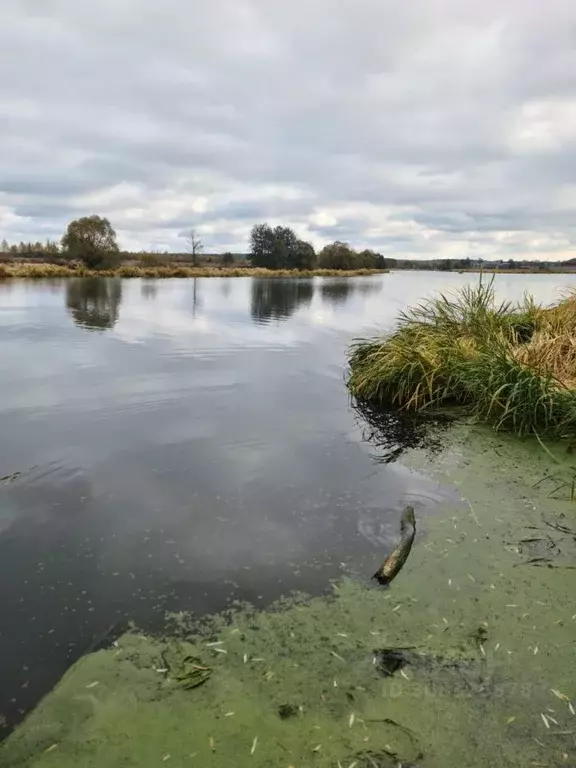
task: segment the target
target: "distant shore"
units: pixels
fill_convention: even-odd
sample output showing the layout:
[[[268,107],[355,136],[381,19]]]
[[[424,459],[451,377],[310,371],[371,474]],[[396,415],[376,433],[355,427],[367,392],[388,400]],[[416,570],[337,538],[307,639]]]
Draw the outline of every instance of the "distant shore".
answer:
[[[501,275],[520,274],[576,274],[576,269],[546,269],[528,268],[504,269],[474,268],[442,270],[420,269],[365,269],[347,270],[325,269],[298,270],[284,269],[275,270],[257,267],[201,265],[194,267],[179,263],[158,265],[123,264],[111,269],[92,270],[80,264],[65,265],[40,262],[31,263],[23,262],[0,263],[0,279],[21,278],[39,279],[52,278],[95,277],[146,278],[151,279],[207,277],[213,278],[234,277],[284,278],[337,277],[343,278],[383,274],[393,271],[407,272],[416,271],[444,272],[448,273]]]
[[[549,275],[550,274],[576,274],[576,268],[565,269],[559,268],[517,268],[509,269],[487,268],[474,267],[466,268],[454,268],[446,269],[438,268],[414,267],[406,268],[392,267],[387,271],[398,272],[433,272],[437,273],[442,272],[448,274],[472,274],[501,275],[518,274],[522,275],[533,274]]]
[[[302,270],[272,270],[263,268],[241,267],[230,267],[167,265],[157,266],[122,265],[113,269],[103,270],[91,270],[81,265],[77,266],[58,265],[47,263],[38,263],[32,264],[20,263],[0,264],[0,279],[25,278],[39,279],[51,278],[104,277],[135,278],[182,278],[205,277],[216,278],[235,277],[282,278],[338,277],[366,276],[385,273],[389,270],[366,269],[350,270],[320,269]]]
[[[576,274],[576,268],[569,269],[551,268],[515,268],[511,269],[475,268],[466,268],[468,269],[449,270],[460,273],[480,273],[493,275],[520,274]]]

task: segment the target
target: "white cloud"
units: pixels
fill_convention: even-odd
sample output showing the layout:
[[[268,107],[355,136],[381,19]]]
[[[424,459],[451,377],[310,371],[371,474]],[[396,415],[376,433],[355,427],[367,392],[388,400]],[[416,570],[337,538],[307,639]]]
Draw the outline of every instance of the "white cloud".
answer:
[[[334,226],[338,223],[337,218],[326,211],[320,211],[315,213],[310,216],[310,222],[315,225],[319,227],[325,227],[329,228]]]
[[[572,100],[544,101],[529,102],[521,106],[517,119],[517,123],[513,126],[511,139],[512,149],[517,149],[521,152],[542,151],[551,153],[571,149],[576,140],[576,98]]]
[[[92,212],[110,216],[124,246],[182,249],[181,233],[190,225],[203,229],[207,248],[245,250],[251,224],[264,220],[290,225],[319,245],[336,238],[400,255],[473,255],[519,257],[572,255],[576,241],[576,202],[573,191],[576,166],[576,49],[573,43],[576,9],[569,0],[551,0],[544,10],[539,0],[484,0],[439,0],[401,4],[393,0],[345,0],[336,6],[331,0],[201,0],[195,4],[179,0],[100,0],[97,11],[72,0],[4,0],[0,9],[0,226],[8,239],[56,237],[70,218]]]

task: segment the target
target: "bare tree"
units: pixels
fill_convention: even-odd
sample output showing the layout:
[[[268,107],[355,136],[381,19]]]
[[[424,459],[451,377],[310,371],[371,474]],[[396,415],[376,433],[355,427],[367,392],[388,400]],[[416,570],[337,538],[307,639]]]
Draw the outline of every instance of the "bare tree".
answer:
[[[186,235],[186,251],[191,255],[193,267],[197,265],[198,258],[203,250],[203,245],[199,235],[198,237],[196,231],[193,227]]]

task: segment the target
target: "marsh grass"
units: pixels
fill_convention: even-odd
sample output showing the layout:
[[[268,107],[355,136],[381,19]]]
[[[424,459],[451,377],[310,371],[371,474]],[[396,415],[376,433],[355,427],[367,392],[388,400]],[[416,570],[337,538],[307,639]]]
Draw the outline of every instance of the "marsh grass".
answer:
[[[239,267],[220,267],[208,266],[190,267],[178,264],[156,266],[147,264],[123,264],[116,268],[107,270],[91,270],[79,265],[59,265],[44,263],[27,264],[23,263],[12,263],[10,264],[0,264],[0,278],[55,278],[100,276],[130,278],[179,278],[202,277],[247,277],[270,278],[307,278],[316,276],[331,277],[342,277],[374,275],[387,270],[377,270],[363,269],[348,271],[326,269],[304,270],[272,270],[261,268]]]
[[[537,430],[542,434],[564,437],[576,434],[576,299],[570,295],[553,308],[542,308],[528,295],[518,304],[496,301],[492,282],[481,282],[475,287],[466,287],[453,294],[443,294],[425,301],[413,308],[399,314],[397,329],[387,337],[355,342],[350,352],[349,389],[355,398],[408,410],[438,409],[448,406],[464,406],[471,416],[524,436]]]
[[[554,485],[549,489],[548,493],[549,497],[554,497],[559,491],[568,492],[570,501],[574,502],[576,495],[576,466],[572,465],[566,468],[565,462],[559,460],[542,441],[538,433],[536,431],[536,437],[541,447],[554,464],[559,467],[557,471],[549,472],[543,477],[535,483],[533,487],[537,488],[545,483],[550,483]]]

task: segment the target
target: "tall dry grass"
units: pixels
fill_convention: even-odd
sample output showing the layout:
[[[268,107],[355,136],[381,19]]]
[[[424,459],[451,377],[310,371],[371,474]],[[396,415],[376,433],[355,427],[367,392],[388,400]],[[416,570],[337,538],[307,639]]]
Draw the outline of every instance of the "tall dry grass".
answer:
[[[13,263],[9,264],[0,264],[0,278],[60,278],[84,276],[99,276],[131,278],[179,278],[202,277],[247,277],[270,278],[308,278],[316,276],[332,276],[336,277],[367,276],[387,271],[364,269],[348,271],[324,269],[306,270],[272,270],[260,268],[240,267],[222,267],[206,266],[190,267],[183,265],[164,265],[158,266],[125,264],[113,269],[105,270],[91,270],[79,265],[62,266],[51,264],[37,264]]]
[[[519,304],[496,301],[492,283],[480,283],[476,288],[464,288],[454,294],[436,297],[400,314],[397,329],[387,337],[356,342],[350,352],[349,389],[355,398],[411,410],[431,409],[457,405],[462,406],[475,417],[522,435],[536,431],[558,437],[576,434],[576,298],[568,297],[555,307],[543,309],[528,296]]]

